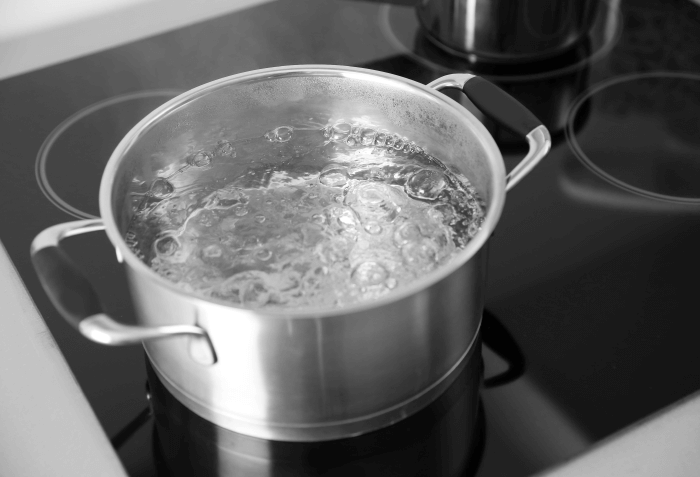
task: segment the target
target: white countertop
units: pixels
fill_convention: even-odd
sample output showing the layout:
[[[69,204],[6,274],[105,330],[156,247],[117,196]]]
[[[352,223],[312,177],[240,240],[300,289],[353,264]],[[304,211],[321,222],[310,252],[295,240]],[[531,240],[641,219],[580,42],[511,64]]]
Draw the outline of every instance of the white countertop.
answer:
[[[85,476],[126,477],[123,467],[83,393],[77,383],[55,341],[34,304],[4,248],[0,242],[0,286],[2,301],[2,311],[0,318],[0,423],[0,477],[24,476],[28,477],[41,476],[66,477]]]

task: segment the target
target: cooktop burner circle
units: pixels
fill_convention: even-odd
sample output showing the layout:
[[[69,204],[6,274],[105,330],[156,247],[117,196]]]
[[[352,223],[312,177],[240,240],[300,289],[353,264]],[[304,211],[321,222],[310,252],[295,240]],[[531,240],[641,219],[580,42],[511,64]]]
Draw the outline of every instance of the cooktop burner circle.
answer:
[[[501,62],[495,63],[478,59],[471,61],[463,57],[452,55],[433,44],[422,31],[414,8],[391,5],[386,5],[381,9],[379,17],[381,29],[388,41],[403,53],[419,63],[442,74],[461,72],[469,72],[489,78],[513,81],[528,81],[554,77],[576,71],[600,59],[609,53],[622,35],[622,16],[615,0],[600,2],[601,7],[586,39],[570,50],[557,56],[530,62],[521,62],[509,64]]]
[[[114,149],[131,128],[152,111],[167,101],[178,95],[181,91],[164,89],[134,92],[109,98],[91,105],[77,112],[66,119],[51,132],[40,147],[35,164],[35,175],[40,188],[46,197],[57,207],[68,214],[78,218],[99,218],[98,196],[102,172]]]
[[[697,125],[697,112],[700,108],[700,74],[685,72],[661,71],[619,76],[597,84],[582,94],[570,110],[566,130],[567,141],[578,159],[590,170],[613,185],[634,193],[656,199],[682,203],[700,203],[700,168],[698,164],[700,153],[700,136]]]

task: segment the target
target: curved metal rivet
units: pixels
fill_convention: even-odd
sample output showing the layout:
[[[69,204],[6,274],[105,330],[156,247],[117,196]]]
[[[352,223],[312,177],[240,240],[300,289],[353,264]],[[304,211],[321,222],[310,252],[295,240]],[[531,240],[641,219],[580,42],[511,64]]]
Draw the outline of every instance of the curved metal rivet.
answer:
[[[212,344],[208,336],[204,335],[205,336],[190,336],[188,345],[190,357],[196,362],[202,365],[209,366],[214,364],[218,361]]]

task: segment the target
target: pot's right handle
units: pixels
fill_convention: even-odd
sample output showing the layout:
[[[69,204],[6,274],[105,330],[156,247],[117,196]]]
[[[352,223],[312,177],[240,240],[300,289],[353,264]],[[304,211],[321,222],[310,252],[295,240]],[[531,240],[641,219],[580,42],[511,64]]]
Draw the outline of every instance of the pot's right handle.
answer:
[[[548,130],[528,109],[507,93],[483,78],[470,74],[452,74],[440,78],[427,85],[437,90],[448,88],[460,89],[483,114],[518,134],[525,136],[529,144],[529,150],[526,156],[506,177],[506,191],[510,190],[516,184],[547,154],[551,147],[551,139]]]
[[[192,335],[197,341],[203,341],[204,346],[196,345],[196,360],[203,364],[212,364],[217,362],[213,347],[205,330],[197,325],[171,325],[150,327],[126,325],[117,322],[103,312],[98,296],[90,282],[60,247],[61,240],[71,236],[104,229],[103,221],[97,220],[82,220],[55,225],[46,229],[36,236],[31,247],[31,258],[42,285],[51,301],[65,319],[90,340],[107,345],[122,345],[179,335]]]
[[[508,330],[500,320],[492,313],[488,309],[484,309],[481,329],[483,344],[489,348],[497,355],[506,362],[508,366],[506,370],[496,375],[489,377],[484,380],[484,388],[490,388],[506,384],[516,380],[524,374],[526,365],[524,353],[516,341]]]

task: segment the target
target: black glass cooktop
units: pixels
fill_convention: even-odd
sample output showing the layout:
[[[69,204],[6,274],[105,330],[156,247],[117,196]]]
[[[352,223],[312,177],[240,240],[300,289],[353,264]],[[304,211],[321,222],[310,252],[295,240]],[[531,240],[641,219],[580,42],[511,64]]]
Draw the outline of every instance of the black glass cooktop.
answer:
[[[0,153],[3,163],[0,178],[0,237],[107,434],[112,437],[129,475],[214,475],[222,469],[241,475],[531,475],[585,451],[598,441],[699,389],[700,329],[694,298],[698,287],[694,264],[700,259],[700,136],[697,117],[700,110],[700,6],[690,1],[648,2],[637,0],[604,2],[587,38],[562,55],[532,64],[496,65],[449,57],[423,37],[410,7],[395,4],[318,0],[280,0],[47,68],[0,81]],[[29,261],[29,245],[36,234],[52,224],[98,215],[97,199],[100,175],[113,147],[141,117],[179,92],[227,75],[265,67],[306,63],[351,65],[386,71],[425,83],[451,72],[472,71],[494,81],[530,108],[549,128],[555,141],[551,153],[510,193],[490,247],[487,307],[497,319],[483,355],[487,379],[507,366],[490,348],[503,348],[504,339],[523,353],[526,371],[516,380],[482,390],[478,423],[462,419],[459,382],[422,413],[378,434],[320,445],[286,445],[232,435],[222,436],[150,384],[155,417],[147,412],[147,369],[141,347],[109,348],[89,342],[60,317],[42,291]],[[133,320],[123,273],[104,234],[94,233],[64,241],[67,251],[92,279],[110,314],[127,323]],[[513,167],[525,153],[524,141],[485,121],[503,153],[507,168]],[[466,100],[454,97],[480,115]]]

